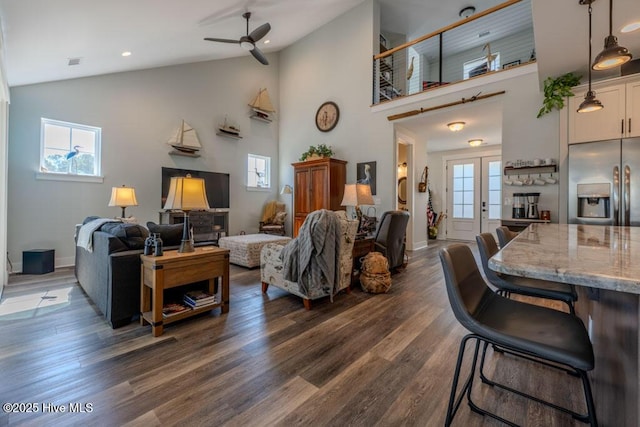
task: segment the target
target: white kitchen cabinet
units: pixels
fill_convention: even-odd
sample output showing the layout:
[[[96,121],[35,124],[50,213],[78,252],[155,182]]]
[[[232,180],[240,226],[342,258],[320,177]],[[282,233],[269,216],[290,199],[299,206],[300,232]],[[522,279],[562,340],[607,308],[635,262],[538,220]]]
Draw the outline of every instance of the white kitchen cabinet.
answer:
[[[608,86],[595,86],[596,97],[604,105],[603,109],[594,112],[584,113],[577,113],[577,109],[584,99],[587,89],[585,88],[575,92],[575,96],[569,98],[568,107],[569,111],[568,132],[569,143],[575,143],[622,138],[640,136],[640,81],[636,81]]]

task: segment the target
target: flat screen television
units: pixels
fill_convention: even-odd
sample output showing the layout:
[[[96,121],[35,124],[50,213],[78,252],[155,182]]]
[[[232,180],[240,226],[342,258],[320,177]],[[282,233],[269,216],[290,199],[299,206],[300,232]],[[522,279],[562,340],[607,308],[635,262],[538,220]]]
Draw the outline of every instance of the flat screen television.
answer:
[[[183,177],[189,174],[193,177],[205,179],[205,184],[208,202],[211,209],[229,209],[230,205],[229,198],[229,191],[230,175],[226,173],[222,173],[202,171],[162,167],[162,192],[161,207],[164,207],[169,190],[171,177]]]

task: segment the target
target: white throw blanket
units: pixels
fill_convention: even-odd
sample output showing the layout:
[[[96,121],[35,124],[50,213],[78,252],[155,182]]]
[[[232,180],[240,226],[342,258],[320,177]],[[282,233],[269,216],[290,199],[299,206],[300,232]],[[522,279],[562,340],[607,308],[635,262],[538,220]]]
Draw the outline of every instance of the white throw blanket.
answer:
[[[338,216],[335,212],[323,209],[309,213],[300,229],[297,237],[291,241],[283,248],[281,255],[283,262],[283,274],[285,279],[293,282],[297,282],[301,292],[308,294],[310,286],[318,286],[327,287],[326,292],[333,296],[339,281],[339,270],[338,266],[340,245],[340,225]]]
[[[92,240],[93,232],[100,228],[103,224],[107,223],[116,222],[121,222],[121,221],[108,218],[99,218],[82,225],[78,233],[77,243],[76,245],[83,248],[89,252],[92,252],[93,248]]]

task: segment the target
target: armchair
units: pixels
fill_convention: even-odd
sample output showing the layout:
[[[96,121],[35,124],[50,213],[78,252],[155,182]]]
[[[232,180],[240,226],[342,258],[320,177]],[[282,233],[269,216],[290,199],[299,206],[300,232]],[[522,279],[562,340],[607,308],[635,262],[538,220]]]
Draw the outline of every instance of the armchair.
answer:
[[[287,214],[286,211],[286,204],[275,201],[271,201],[266,204],[263,213],[262,219],[259,224],[259,232],[261,233],[285,236],[285,222]]]
[[[389,260],[389,270],[397,269],[404,263],[405,243],[405,235],[410,215],[405,211],[396,210],[384,212],[381,218],[379,227],[376,234],[375,241],[375,250],[382,253]]]
[[[332,296],[342,290],[350,291],[351,275],[353,257],[352,256],[353,246],[358,227],[358,221],[347,219],[345,211],[338,211],[334,214],[338,216],[340,238],[338,258],[338,280],[333,289],[323,279],[318,283],[299,283],[284,279],[284,262],[281,258],[281,254],[284,248],[284,244],[270,243],[261,248],[261,270],[262,292],[266,293],[270,284],[302,298],[306,309],[310,310],[312,300],[327,296]],[[301,252],[308,248],[300,248]]]

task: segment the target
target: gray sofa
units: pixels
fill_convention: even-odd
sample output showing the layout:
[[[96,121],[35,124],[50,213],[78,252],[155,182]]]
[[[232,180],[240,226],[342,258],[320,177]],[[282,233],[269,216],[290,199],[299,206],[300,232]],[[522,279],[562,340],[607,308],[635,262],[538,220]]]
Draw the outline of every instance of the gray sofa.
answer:
[[[133,318],[139,315],[140,309],[140,256],[143,252],[144,242],[149,233],[148,229],[140,225],[114,222],[105,224],[93,232],[92,252],[76,245],[75,275],[80,285],[109,323],[114,329],[130,323]],[[182,235],[182,225],[159,225],[148,223],[149,230],[160,233],[165,250],[177,249]],[[88,217],[83,224],[97,218]],[[197,245],[210,244],[209,241]],[[78,235],[79,227],[75,234]]]

